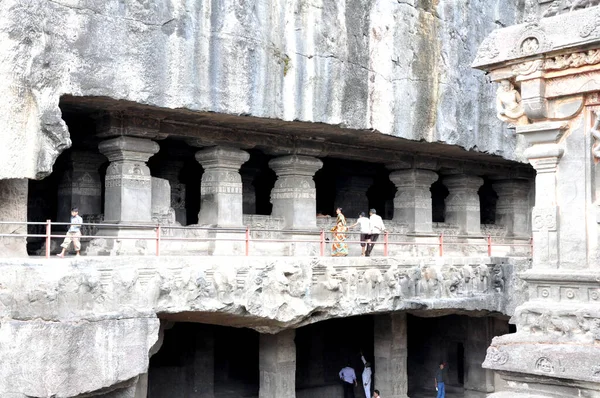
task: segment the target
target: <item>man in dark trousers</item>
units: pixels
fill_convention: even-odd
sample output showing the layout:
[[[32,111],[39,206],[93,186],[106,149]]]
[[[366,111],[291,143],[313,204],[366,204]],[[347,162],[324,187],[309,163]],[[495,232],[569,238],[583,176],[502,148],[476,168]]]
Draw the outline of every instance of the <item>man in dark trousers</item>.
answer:
[[[445,385],[447,381],[447,372],[445,364],[442,362],[437,370],[434,378],[437,394],[437,398],[445,398]]]
[[[344,393],[344,398],[355,398],[354,388],[357,384],[356,375],[354,370],[348,362],[346,367],[342,368],[340,372],[339,371],[339,376],[343,383]]]

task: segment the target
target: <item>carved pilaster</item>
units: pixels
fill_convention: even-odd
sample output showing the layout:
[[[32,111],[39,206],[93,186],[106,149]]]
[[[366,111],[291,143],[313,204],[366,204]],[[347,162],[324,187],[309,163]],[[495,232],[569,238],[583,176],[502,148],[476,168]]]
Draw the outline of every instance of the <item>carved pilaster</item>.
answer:
[[[105,221],[109,223],[128,222],[151,222],[152,188],[150,169],[145,165],[149,158],[159,151],[159,145],[148,139],[128,137],[119,137],[99,143],[99,149],[111,162],[107,169],[105,181]]]
[[[272,216],[285,218],[285,229],[316,229],[316,190],[313,176],[323,165],[322,161],[313,157],[293,155],[272,159],[268,165],[274,170],[278,177],[271,194],[271,201],[273,205]]]
[[[566,124],[562,122],[548,122],[535,124],[517,129],[517,133],[523,135],[531,146],[525,151],[525,155],[536,170],[536,194],[535,205],[532,211],[532,229],[535,248],[533,259],[534,267],[557,267],[559,260],[559,242],[558,229],[557,182],[556,175],[558,165],[564,151],[557,143],[565,132]]]
[[[446,200],[446,222],[458,226],[461,234],[468,235],[481,235],[481,227],[480,202],[478,192],[479,188],[483,185],[483,179],[477,176],[463,175],[453,175],[443,178],[444,185],[449,189],[449,194]]]
[[[390,175],[390,180],[395,184],[397,191],[394,201],[394,221],[409,224],[409,232],[415,232],[428,233],[432,232],[432,199],[430,190],[431,186],[438,178],[438,174],[429,170],[413,169],[393,171]]]

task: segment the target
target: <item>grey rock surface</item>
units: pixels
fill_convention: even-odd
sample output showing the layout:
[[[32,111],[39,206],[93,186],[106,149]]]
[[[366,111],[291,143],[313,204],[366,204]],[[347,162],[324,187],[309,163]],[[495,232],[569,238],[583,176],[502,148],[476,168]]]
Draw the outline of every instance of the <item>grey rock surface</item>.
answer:
[[[116,316],[110,319],[87,321],[80,319],[74,322],[57,322],[43,320],[41,316],[37,319],[25,321],[2,319],[0,333],[0,396],[5,397],[8,393],[21,394],[14,397],[72,397],[105,389],[113,390],[112,386],[118,385],[147,372],[150,349],[158,338],[159,320],[153,315],[148,317],[129,318]],[[111,397],[126,397],[115,392]]]
[[[270,2],[131,0],[5,0],[0,3],[0,90],[4,93],[0,105],[0,135],[5,143],[0,150],[0,178],[40,178],[50,173],[56,156],[71,144],[58,104],[62,95],[105,97],[159,107],[224,113],[294,121],[320,122],[352,129],[370,129],[407,139],[446,143],[520,160],[516,139],[493,116],[494,89],[481,73],[468,68],[480,41],[496,27],[512,24],[520,17],[522,4],[498,0],[462,2],[363,0],[323,1],[291,0]]]

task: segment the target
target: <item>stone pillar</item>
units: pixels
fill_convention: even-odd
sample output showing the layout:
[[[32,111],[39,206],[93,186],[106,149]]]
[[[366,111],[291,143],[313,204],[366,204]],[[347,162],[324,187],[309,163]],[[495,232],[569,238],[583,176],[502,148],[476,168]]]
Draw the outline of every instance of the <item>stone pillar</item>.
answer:
[[[504,226],[507,232],[507,237],[530,237],[530,231],[528,222],[530,209],[528,196],[531,186],[528,180],[516,179],[511,180],[500,180],[493,182],[493,187],[499,197],[496,206],[496,224]]]
[[[375,377],[374,384],[375,388],[385,393],[385,397],[394,398],[407,398],[408,385],[407,366],[407,322],[405,313],[394,313],[374,316],[374,354],[375,360],[374,367],[375,371],[374,373]]]
[[[397,191],[394,201],[394,221],[409,224],[409,232],[420,233],[432,233],[432,198],[430,189],[432,184],[438,179],[438,174],[430,170],[412,169],[405,170],[393,171],[390,175],[390,180],[395,184]]]
[[[9,179],[5,180],[0,180],[0,221],[10,221],[27,222],[28,183],[28,179]],[[27,256],[26,243],[26,238],[18,238],[2,237],[0,240],[0,257]],[[0,233],[5,234],[27,234],[27,227],[24,225],[16,225],[4,224],[0,226]]]
[[[99,146],[100,152],[106,156],[111,162],[106,172],[105,187],[105,221],[109,223],[150,223],[152,219],[152,187],[150,171],[146,164],[149,158],[159,151],[159,145],[148,139],[121,136],[116,138],[101,142]]]
[[[361,176],[350,176],[346,177],[341,177],[336,179],[336,194],[335,207],[342,207],[345,215],[351,218],[357,218],[360,212],[364,212],[368,215],[369,205],[367,192],[373,183],[373,178]]]
[[[259,355],[260,386],[259,393],[259,398],[295,398],[296,349],[294,340],[295,336],[295,330],[287,330],[274,335],[264,334],[260,334]]]
[[[481,235],[480,202],[478,192],[479,188],[483,185],[483,179],[477,176],[463,175],[452,175],[444,178],[443,182],[449,191],[449,195],[446,199],[446,223],[457,225],[461,235]]]
[[[465,394],[465,396],[478,396],[485,397],[486,393],[494,392],[494,372],[482,367],[486,354],[487,349],[492,340],[495,320],[489,317],[473,318],[475,317],[467,317],[467,329],[469,332],[467,335],[464,356],[465,363],[464,370],[465,368],[464,388],[469,392],[475,392],[475,394]]]
[[[79,215],[83,217],[94,215],[98,215],[102,213],[102,198],[101,194],[102,186],[99,169],[105,159],[99,154],[91,152],[75,151],[69,155],[68,166],[58,187],[58,203],[57,220],[61,222],[68,222],[70,219],[70,209],[75,206],[79,208]]]
[[[323,165],[322,161],[314,157],[294,155],[272,159],[268,165],[274,170],[278,177],[271,194],[271,201],[273,205],[272,215],[285,218],[285,229],[316,229],[316,190],[313,176]]]
[[[241,227],[243,223],[243,206],[242,183],[239,171],[242,164],[249,160],[249,154],[243,150],[219,146],[199,150],[196,154],[196,159],[204,169],[201,184],[201,207],[199,215],[199,224],[210,225],[221,227]]]

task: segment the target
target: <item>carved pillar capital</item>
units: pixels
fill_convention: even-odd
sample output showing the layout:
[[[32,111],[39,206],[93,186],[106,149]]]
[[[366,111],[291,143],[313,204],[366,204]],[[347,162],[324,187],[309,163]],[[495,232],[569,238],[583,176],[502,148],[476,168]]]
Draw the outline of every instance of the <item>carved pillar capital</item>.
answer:
[[[285,221],[285,227],[291,229],[316,229],[316,190],[313,175],[324,165],[320,159],[306,156],[292,155],[273,159],[269,162],[269,166],[274,170],[278,177],[271,194],[271,201],[273,205],[273,216],[283,217]]]
[[[446,200],[446,222],[458,226],[462,234],[473,235],[479,235],[481,231],[480,201],[478,193],[479,188],[483,185],[483,179],[479,177],[468,175],[461,174],[457,175],[453,175],[443,178],[444,185],[449,189],[449,194]]]
[[[415,232],[428,233],[432,231],[432,201],[430,187],[438,178],[438,174],[430,170],[412,169],[405,169],[392,172],[389,178],[395,184],[397,191],[394,201],[394,221],[405,223],[409,224],[409,232]]]
[[[104,141],[99,144],[99,150],[104,155],[112,162],[122,161],[147,162],[149,158],[158,152],[160,148],[158,144],[149,139],[122,136]]]
[[[100,143],[99,148],[101,153],[105,155],[111,162],[107,170],[105,180],[105,221],[110,222],[151,222],[151,206],[152,194],[151,173],[145,162],[159,150],[159,145],[148,139],[129,137],[117,137]]]
[[[249,160],[250,156],[247,152],[234,148],[218,146],[200,150],[196,154],[196,159],[204,168],[201,184],[201,209],[199,215],[199,223],[204,224],[216,225],[220,227],[226,227],[241,226],[243,222],[243,200],[242,181],[239,171],[242,164]]]
[[[243,164],[249,160],[249,154],[245,151],[239,149],[220,146],[215,146],[198,151],[195,156],[196,160],[200,163],[205,170],[213,169],[234,170],[239,174],[239,170],[242,164]]]
[[[302,176],[313,177],[315,173],[323,167],[322,161],[318,158],[300,155],[292,155],[275,158],[269,162],[269,167],[274,170],[278,177],[282,177],[294,175],[295,176]]]

